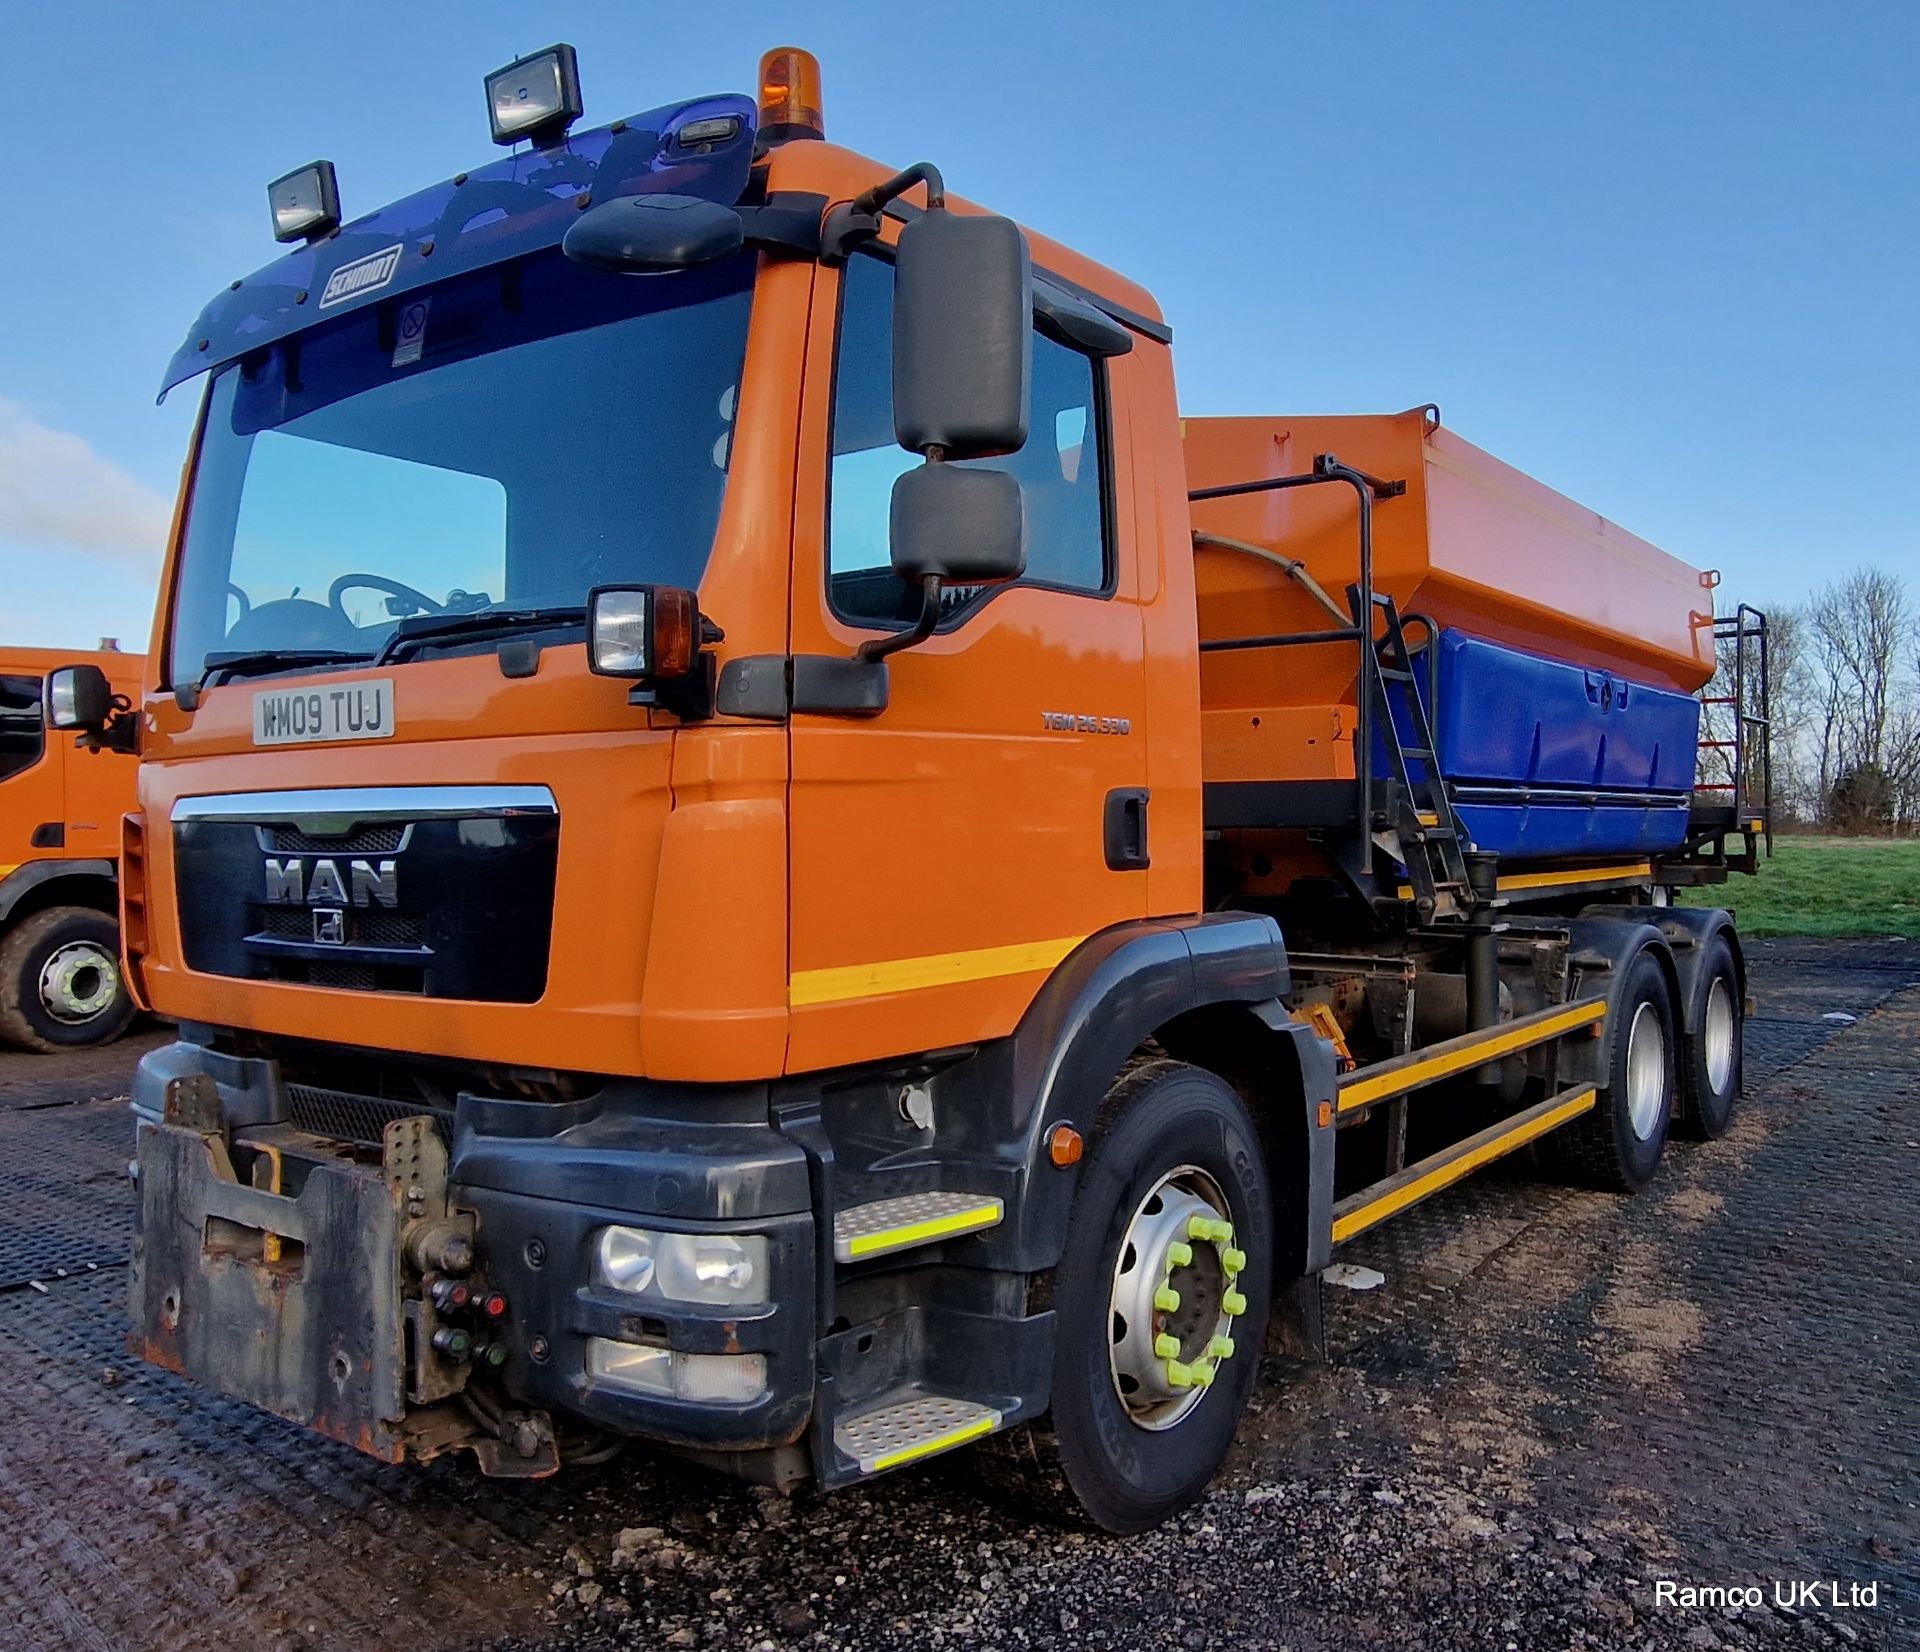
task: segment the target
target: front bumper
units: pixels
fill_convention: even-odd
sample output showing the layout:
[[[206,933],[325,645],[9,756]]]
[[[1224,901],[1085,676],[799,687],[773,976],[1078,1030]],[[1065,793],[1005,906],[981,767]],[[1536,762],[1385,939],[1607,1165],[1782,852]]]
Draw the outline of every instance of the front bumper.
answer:
[[[135,1075],[142,1213],[132,1299],[135,1352],[208,1385],[392,1460],[446,1450],[468,1371],[443,1373],[454,1392],[421,1377],[419,1348],[436,1324],[422,1297],[428,1280],[409,1257],[411,1224],[443,1217],[472,1225],[476,1278],[508,1298],[507,1318],[492,1332],[506,1358],[484,1381],[513,1405],[582,1420],[609,1431],[712,1451],[751,1452],[800,1439],[813,1413],[818,1312],[815,1223],[806,1154],[768,1124],[764,1090],[749,1086],[700,1091],[617,1080],[583,1102],[518,1101],[463,1092],[435,1137],[448,1137],[443,1211],[409,1207],[407,1186],[367,1160],[293,1128],[279,1064],[179,1042],[148,1054]],[[765,1235],[770,1269],[765,1303],[735,1309],[630,1296],[592,1282],[594,1235],[614,1222],[658,1231]],[[739,1405],[635,1393],[590,1376],[585,1351],[592,1336],[701,1353],[759,1353],[766,1359],[766,1391]],[[205,1097],[204,1129],[167,1121],[168,1097]]]

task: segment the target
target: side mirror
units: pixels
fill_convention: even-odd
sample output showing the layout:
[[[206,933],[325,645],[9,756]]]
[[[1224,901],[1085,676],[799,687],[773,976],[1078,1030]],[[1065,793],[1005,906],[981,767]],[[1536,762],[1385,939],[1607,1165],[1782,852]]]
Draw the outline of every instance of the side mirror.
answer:
[[[1019,451],[1027,439],[1032,365],[1033,283],[1026,238],[1010,219],[956,214],[942,207],[930,209],[904,227],[897,246],[892,345],[893,405],[897,441],[908,450],[947,459],[987,458]]]
[[[577,217],[562,239],[563,252],[573,262],[599,271],[633,274],[658,273],[702,265],[731,255],[744,245],[744,225],[737,211],[703,199],[667,193],[621,196],[595,205]]]
[[[107,749],[130,752],[135,749],[137,722],[126,699],[116,694],[104,672],[93,663],[57,668],[45,678],[44,695],[47,725],[55,730],[79,733],[82,744],[94,750]]]
[[[944,583],[979,586],[1018,580],[1026,566],[1024,503],[1019,481],[1004,471],[960,467],[944,464],[927,464],[904,473],[894,483],[890,505],[892,568],[902,578],[920,582],[935,576]]]
[[[57,730],[97,734],[104,731],[115,709],[113,690],[104,672],[92,663],[54,669],[47,677],[45,698],[48,725]]]

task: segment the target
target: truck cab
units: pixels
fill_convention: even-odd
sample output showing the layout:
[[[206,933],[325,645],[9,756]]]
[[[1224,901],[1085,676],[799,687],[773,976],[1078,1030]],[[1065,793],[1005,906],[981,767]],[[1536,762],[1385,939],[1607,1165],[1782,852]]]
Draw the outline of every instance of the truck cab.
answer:
[[[1335,1138],[1408,1090],[1502,1057],[1509,1107],[1412,1195],[1594,1110],[1627,1043],[1591,1031],[1656,1004],[1638,1047],[1659,1141],[1613,1175],[1650,1175],[1679,1078],[1681,974],[1638,958],[1679,944],[1635,919],[1526,964],[1538,986],[1490,1004],[1495,928],[1464,883],[1416,909],[1369,885],[1321,940],[1357,955],[1334,991],[1295,977],[1276,903],[1211,892],[1231,836],[1203,816],[1202,648],[1187,470],[1166,323],[1145,291],[1061,245],[948,195],[934,166],[896,171],[825,142],[812,60],[784,48],[763,61],[759,96],[696,99],[581,132],[572,51],[555,47],[489,77],[501,160],[344,223],[324,162],[269,190],[286,254],[210,303],[165,375],[206,382],[136,728],[140,799],[126,832],[126,961],[140,995],[181,1029],[135,1076],[141,1221],[133,1278],[134,1347],[145,1357],[394,1461],[469,1449],[489,1474],[542,1474],[635,1436],[772,1483],[842,1485],[987,1436],[1110,1530],[1141,1530],[1200,1494],[1226,1452],[1272,1312],[1388,1194],[1335,1166]],[[1407,989],[1386,1077],[1343,1102],[1368,978],[1395,947],[1401,984],[1442,968],[1422,1036],[1503,1042],[1418,1065]],[[1638,900],[1652,864],[1599,885]],[[1364,797],[1353,830],[1389,864]],[[1628,989],[1580,975],[1604,953]]]
[[[0,648],[0,1042],[39,1053],[110,1041],[124,1030],[135,1011],[121,972],[117,931],[117,879],[122,818],[134,801],[134,763],[123,754],[90,752],[46,726],[43,679],[50,669],[76,657],[54,649]],[[85,658],[122,697],[138,697],[144,662],[138,657],[105,648]]]

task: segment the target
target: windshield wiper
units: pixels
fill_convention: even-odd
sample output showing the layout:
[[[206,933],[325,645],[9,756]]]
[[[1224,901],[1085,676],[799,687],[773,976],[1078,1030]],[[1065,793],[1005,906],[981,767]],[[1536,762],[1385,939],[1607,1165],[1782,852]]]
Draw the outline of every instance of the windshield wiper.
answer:
[[[417,644],[452,638],[471,639],[523,630],[550,628],[559,625],[586,623],[586,607],[575,605],[506,610],[500,609],[416,616],[400,620],[372,662],[378,666],[398,659],[403,651]]]
[[[375,656],[357,652],[317,649],[262,649],[208,654],[204,659],[204,668],[198,684],[204,688],[217,674],[222,680],[265,671],[302,669],[306,667],[369,663]]]

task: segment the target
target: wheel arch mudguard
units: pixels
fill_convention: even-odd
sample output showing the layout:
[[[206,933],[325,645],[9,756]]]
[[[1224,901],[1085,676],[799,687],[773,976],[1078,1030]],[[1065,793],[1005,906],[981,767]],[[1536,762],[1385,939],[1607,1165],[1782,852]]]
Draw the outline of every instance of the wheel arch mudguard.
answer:
[[[1703,1008],[1699,978],[1713,939],[1723,937],[1731,953],[1739,994],[1744,1001],[1748,977],[1745,957],[1732,913],[1720,908],[1657,907],[1592,907],[1583,911],[1579,918],[1648,925],[1656,929],[1668,945],[1676,989],[1676,1002],[1685,1034],[1695,1035]]]
[[[1615,1038],[1619,1036],[1620,1001],[1631,966],[1644,951],[1655,957],[1667,979],[1677,1015],[1683,1015],[1682,982],[1670,942],[1657,923],[1649,920],[1647,907],[1630,907],[1591,910],[1574,919],[1568,928],[1573,972],[1572,998],[1604,997],[1608,1006],[1604,1037],[1570,1041],[1561,1071],[1562,1082],[1589,1082],[1604,1092],[1609,1087]]]
[[[37,892],[47,892],[47,886],[63,880],[73,880],[85,884],[91,893],[104,894],[109,909],[113,908],[116,873],[115,862],[105,859],[50,859],[27,862],[0,878],[0,927],[9,922],[22,904],[45,904],[28,900]],[[76,902],[92,906],[94,901]]]
[[[1259,914],[1234,913],[1117,926],[1088,939],[1048,979],[1009,1040],[1010,1074],[1020,1119],[1017,1220],[995,1246],[997,1264],[1037,1273],[1058,1262],[1080,1171],[1057,1168],[1048,1155],[1048,1136],[1062,1122],[1090,1134],[1103,1098],[1128,1061],[1150,1040],[1159,1040],[1169,1055],[1215,1072],[1235,1085],[1254,1113],[1267,1149],[1276,1198],[1276,1266],[1292,1273],[1324,1265],[1332,1199],[1334,1128],[1319,1124],[1319,1103],[1333,1100],[1337,1079],[1331,1049],[1308,1029],[1291,1022],[1282,1004],[1291,981],[1282,934],[1272,918]]]

